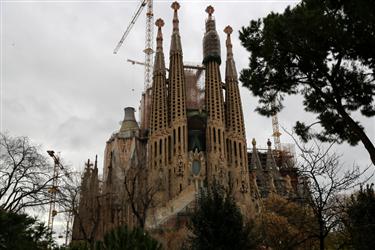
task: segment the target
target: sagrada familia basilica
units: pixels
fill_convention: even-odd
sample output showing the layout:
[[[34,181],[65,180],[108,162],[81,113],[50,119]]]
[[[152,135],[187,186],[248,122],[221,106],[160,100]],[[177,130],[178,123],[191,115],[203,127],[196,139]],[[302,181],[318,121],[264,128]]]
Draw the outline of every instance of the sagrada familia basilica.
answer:
[[[261,212],[262,208],[261,201],[271,193],[297,199],[301,194],[297,172],[290,158],[285,157],[271,148],[271,141],[267,142],[268,148],[264,150],[257,149],[256,140],[252,139],[252,149],[248,150],[238,79],[231,42],[232,27],[228,26],[224,29],[226,40],[225,83],[222,79],[220,69],[222,61],[219,34],[216,29],[213,6],[208,6],[206,10],[208,14],[205,25],[205,33],[203,37],[203,67],[184,67],[182,46],[179,28],[178,12],[180,5],[174,1],[172,8],[174,12],[173,27],[169,51],[169,68],[166,68],[162,32],[164,22],[161,18],[156,21],[157,31],[157,43],[154,62],[152,87],[143,94],[140,109],[142,115],[139,123],[135,120],[133,107],[125,108],[125,116],[119,130],[113,134],[106,143],[103,168],[103,179],[99,180],[97,161],[94,166],[87,164],[82,180],[79,208],[76,213],[73,228],[72,240],[101,239],[105,233],[114,228],[126,224],[130,227],[141,226],[149,230],[164,228],[184,228],[184,216],[192,210],[200,190],[208,187],[215,182],[230,190],[237,204],[244,215],[250,218]]]

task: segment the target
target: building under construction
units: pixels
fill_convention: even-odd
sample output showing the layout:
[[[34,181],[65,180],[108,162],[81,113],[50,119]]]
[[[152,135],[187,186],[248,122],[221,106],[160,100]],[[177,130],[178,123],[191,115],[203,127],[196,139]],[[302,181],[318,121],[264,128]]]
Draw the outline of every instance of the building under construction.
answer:
[[[293,167],[291,155],[281,150],[273,150],[269,140],[266,149],[258,149],[254,138],[252,142],[252,149],[248,150],[237,72],[235,65],[231,39],[232,28],[227,26],[222,34],[226,39],[226,50],[224,82],[221,77],[220,66],[222,59],[220,48],[220,36],[216,29],[213,6],[208,6],[206,10],[208,14],[203,41],[202,65],[184,67],[182,39],[180,38],[178,13],[180,5],[176,1],[172,5],[173,13],[173,29],[169,50],[169,68],[165,64],[162,26],[165,24],[161,18],[156,21],[157,30],[156,49],[154,60],[152,84],[142,95],[140,109],[142,115],[138,124],[134,116],[134,108],[125,108],[125,117],[118,132],[113,133],[106,143],[103,170],[103,180],[99,183],[97,168],[86,167],[83,178],[79,214],[75,218],[73,230],[73,240],[86,240],[89,234],[94,239],[101,239],[105,233],[114,228],[126,224],[130,226],[141,226],[151,230],[169,227],[180,228],[185,226],[177,218],[191,209],[199,191],[216,182],[231,190],[236,202],[245,216],[252,217],[261,211],[261,199],[275,193],[292,198],[298,198],[300,194],[297,172]],[[197,41],[198,47],[202,41]]]

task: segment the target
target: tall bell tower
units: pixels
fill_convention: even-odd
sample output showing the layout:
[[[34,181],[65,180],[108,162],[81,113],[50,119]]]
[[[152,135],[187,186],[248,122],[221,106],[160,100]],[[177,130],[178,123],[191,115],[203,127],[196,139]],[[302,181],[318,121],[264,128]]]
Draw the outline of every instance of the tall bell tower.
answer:
[[[174,2],[171,6],[174,12],[173,21],[173,30],[171,40],[170,52],[169,81],[168,85],[169,93],[169,102],[170,128],[171,160],[168,174],[169,184],[169,196],[172,198],[179,194],[187,185],[187,152],[188,148],[187,133],[186,98],[186,90],[183,57],[179,27],[178,11],[180,7],[179,2]]]
[[[155,24],[158,28],[157,35],[157,45],[154,64],[152,88],[152,93],[153,95],[151,108],[150,131],[150,136],[148,146],[148,160],[149,182],[153,183],[153,185],[158,184],[160,190],[166,190],[168,181],[166,178],[166,173],[168,172],[167,165],[168,164],[166,155],[167,151],[168,125],[167,89],[166,86],[166,72],[163,49],[162,27],[164,26],[164,22],[162,19],[158,19]],[[167,198],[164,192],[159,192],[157,196],[158,202],[164,202]]]
[[[203,63],[205,66],[205,103],[207,115],[206,138],[207,175],[208,183],[216,180],[225,185],[227,178],[225,148],[225,127],[224,104],[223,91],[220,70],[221,59],[220,50],[220,42],[216,27],[215,21],[213,15],[214,9],[212,6],[208,6],[206,10],[208,17],[206,21],[206,31],[203,40]]]
[[[233,56],[231,37],[233,30],[229,25],[223,30],[227,35],[226,43],[227,53],[225,77],[226,115],[226,146],[228,170],[229,182],[232,186],[232,190],[236,201],[247,204],[250,198],[248,164],[246,139],[244,125],[244,120],[240,94],[238,84],[238,79],[237,72]]]

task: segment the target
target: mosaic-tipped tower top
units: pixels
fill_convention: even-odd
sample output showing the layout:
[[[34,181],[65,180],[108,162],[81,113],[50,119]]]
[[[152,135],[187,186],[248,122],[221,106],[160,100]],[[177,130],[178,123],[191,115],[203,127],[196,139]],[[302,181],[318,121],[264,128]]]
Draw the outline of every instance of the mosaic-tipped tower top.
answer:
[[[203,39],[203,64],[205,64],[211,61],[215,61],[219,64],[221,64],[221,60],[220,41],[218,34],[216,30],[216,26],[215,21],[212,15],[214,11],[214,9],[211,5],[206,8],[206,12],[208,13],[208,17],[206,21],[206,32]]]
[[[174,12],[173,19],[173,29],[171,41],[170,51],[170,55],[177,53],[182,54],[181,38],[180,37],[179,30],[179,26],[178,11],[180,7],[180,4],[176,1],[172,3],[171,8],[172,8]]]
[[[224,30],[224,31],[227,35],[226,44],[227,52],[226,71],[226,81],[230,81],[237,82],[238,76],[237,77],[237,72],[235,64],[233,57],[233,52],[232,48],[231,35],[233,31],[232,27],[228,25]]]
[[[162,51],[162,43],[163,39],[162,32],[161,28],[164,26],[164,22],[163,19],[160,18],[156,20],[155,24],[158,28],[157,35],[157,49],[161,49]]]
[[[163,19],[159,18],[155,23],[155,24],[158,28],[157,35],[157,41],[156,52],[154,62],[154,74],[158,72],[165,74],[165,66],[163,48],[163,42],[162,27],[164,26],[164,22]]]

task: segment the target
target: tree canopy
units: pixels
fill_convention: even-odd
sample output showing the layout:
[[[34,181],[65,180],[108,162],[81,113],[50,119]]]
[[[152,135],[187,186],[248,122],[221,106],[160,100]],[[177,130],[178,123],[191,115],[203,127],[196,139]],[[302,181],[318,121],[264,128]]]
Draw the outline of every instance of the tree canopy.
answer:
[[[36,219],[29,216],[25,214],[18,214],[11,212],[7,212],[1,209],[0,210],[0,249],[8,249],[19,250],[26,249],[35,250],[48,249],[53,246],[56,246],[52,238],[50,230],[42,223]]]
[[[256,217],[257,230],[263,246],[273,249],[284,250],[309,249],[313,249],[317,247],[317,242],[313,235],[317,230],[317,224],[311,209],[309,206],[294,202],[287,199],[276,194],[272,194],[263,200],[263,209],[260,215]]]
[[[50,199],[50,195],[48,191],[52,184],[53,178],[53,166],[49,164],[46,157],[40,152],[40,148],[32,143],[27,137],[13,137],[7,134],[0,134],[0,208],[7,211],[18,212],[26,208],[41,206],[49,203]]]
[[[202,190],[199,196],[196,211],[192,214],[190,228],[192,232],[191,245],[192,249],[204,249],[206,250],[213,249],[217,250],[222,249],[255,249],[256,245],[256,238],[251,236],[253,232],[250,224],[246,224],[240,211],[232,197],[228,194],[226,194],[221,186],[216,184],[207,190]]]
[[[353,113],[358,113],[365,117],[371,117],[375,115],[375,106],[374,102],[375,88],[374,72],[375,66],[375,2],[371,0],[342,0],[338,1],[328,0],[304,0],[293,8],[287,7],[283,14],[271,13],[266,18],[251,21],[249,26],[243,27],[239,34],[242,45],[251,53],[249,67],[241,72],[240,79],[245,87],[249,88],[255,96],[260,98],[257,110],[260,114],[269,116],[280,111],[283,107],[282,102],[286,96],[299,94],[303,96],[303,103],[305,111],[316,114],[317,123],[307,124],[301,121],[296,122],[295,131],[306,141],[314,137],[324,141],[331,141],[346,142],[355,146],[360,140],[370,155],[371,160],[375,165],[375,148],[360,122],[354,119]],[[313,124],[320,124],[322,131],[314,132],[310,129]]]
[[[130,229],[126,225],[115,228],[104,235],[103,241],[96,241],[93,246],[86,242],[76,242],[72,243],[68,249],[73,250],[87,250],[91,249],[100,250],[131,250],[135,249],[142,250],[161,250],[162,248],[161,244],[153,238],[145,231],[141,228]]]
[[[347,226],[350,236],[352,245],[354,249],[358,249],[369,250],[374,248],[375,242],[375,237],[374,239],[375,231],[375,194],[374,190],[373,185],[367,185],[365,189],[361,188],[358,194],[351,195],[351,200],[347,208]]]

